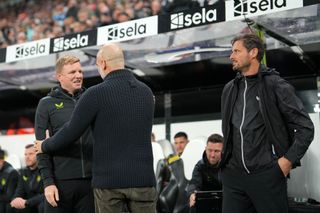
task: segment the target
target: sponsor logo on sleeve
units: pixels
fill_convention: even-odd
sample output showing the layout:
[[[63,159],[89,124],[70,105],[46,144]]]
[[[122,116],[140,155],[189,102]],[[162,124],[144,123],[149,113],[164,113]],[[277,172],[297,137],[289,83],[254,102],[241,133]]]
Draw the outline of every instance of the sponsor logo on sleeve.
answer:
[[[76,34],[67,35],[63,37],[55,38],[51,39],[50,44],[50,53],[53,53],[75,49],[96,45],[96,39],[97,33],[96,35],[96,30],[93,30],[89,31]]]
[[[98,36],[97,45],[101,45],[107,43],[117,41],[123,41],[128,40],[145,37],[155,35],[158,33],[158,23],[157,16],[154,16],[150,17],[126,22],[108,26],[98,28]]]
[[[293,0],[295,1],[289,0],[235,0],[233,1],[227,1],[225,2],[226,6],[226,20],[228,21],[230,20],[243,19],[245,15],[245,17],[249,17],[267,14],[275,12],[283,11],[296,8],[303,7],[303,0]]]
[[[10,62],[14,61],[21,60],[38,57],[40,56],[44,56],[49,54],[50,39],[48,38],[36,41],[20,44],[14,45],[7,47],[7,53],[6,62]]]

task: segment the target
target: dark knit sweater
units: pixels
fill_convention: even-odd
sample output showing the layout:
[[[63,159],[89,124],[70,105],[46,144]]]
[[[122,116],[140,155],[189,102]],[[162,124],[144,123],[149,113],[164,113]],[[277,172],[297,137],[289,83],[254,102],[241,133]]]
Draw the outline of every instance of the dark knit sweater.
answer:
[[[76,139],[80,137],[87,127],[91,126],[94,138],[93,159],[93,178],[92,183],[94,188],[120,188],[147,187],[155,185],[155,179],[153,169],[153,159],[151,143],[151,134],[154,110],[154,99],[151,89],[141,82],[136,79],[130,71],[124,69],[109,73],[103,82],[88,89],[82,96],[78,102],[69,122],[56,134],[52,137],[46,140],[42,145],[43,152],[53,152],[66,146]]]

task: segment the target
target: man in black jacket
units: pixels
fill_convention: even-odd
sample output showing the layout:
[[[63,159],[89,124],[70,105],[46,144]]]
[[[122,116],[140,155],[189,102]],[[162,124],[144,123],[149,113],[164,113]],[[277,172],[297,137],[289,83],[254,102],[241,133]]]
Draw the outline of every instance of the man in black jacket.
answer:
[[[223,209],[224,213],[252,212],[267,213],[284,213],[288,211],[287,196],[287,176],[292,168],[300,165],[300,161],[313,139],[314,133],[314,125],[305,111],[301,102],[295,94],[294,88],[286,81],[280,77],[276,71],[267,68],[260,63],[264,53],[264,44],[255,34],[244,34],[232,39],[232,53],[230,57],[234,70],[238,72],[237,77],[225,86],[222,95],[222,128],[225,140],[222,157]]]
[[[19,213],[44,213],[43,206],[44,197],[43,192],[43,184],[41,178],[40,173],[37,166],[36,153],[33,144],[30,144],[25,147],[25,158],[26,168],[20,169],[20,176],[19,180],[18,185],[15,191],[14,198],[10,203],[13,208],[19,209]]]
[[[195,165],[190,182],[187,188],[187,191],[189,199],[189,205],[192,209],[196,202],[196,191],[205,191],[218,190],[222,190],[222,187],[220,175],[220,170],[218,166],[221,159],[221,154],[223,146],[223,137],[218,134],[212,134],[207,140],[207,144],[201,160]]]
[[[15,212],[15,209],[10,206],[10,202],[13,197],[14,194],[16,189],[19,177],[19,175],[17,171],[12,167],[12,165],[5,161],[5,151],[0,149],[0,212],[3,213],[11,213]]]
[[[93,200],[93,192],[91,186],[92,137],[89,130],[84,129],[76,138],[73,138],[73,144],[65,147],[65,149],[52,153],[52,155],[44,154],[37,155],[38,165],[42,178],[45,189],[44,190],[46,199],[45,208],[45,213],[67,213],[71,212],[84,213],[91,213],[94,207]],[[82,88],[83,78],[83,74],[79,58],[71,55],[65,55],[58,59],[56,65],[56,77],[60,85],[52,90],[48,95],[40,100],[37,108],[35,120],[35,132],[37,140],[42,140],[46,138],[47,133],[50,137],[56,134],[70,118],[73,111],[78,100],[85,90]]]
[[[41,141],[36,142],[37,150],[45,152],[52,152],[70,144],[77,138],[91,125],[94,138],[93,169],[93,177],[92,184],[94,189],[95,203],[95,209],[96,213],[116,213],[120,212],[124,202],[128,202],[129,212],[136,213],[148,213],[155,212],[156,195],[155,184],[155,178],[153,168],[153,160],[151,140],[151,133],[153,121],[154,107],[154,97],[150,88],[143,83],[137,80],[131,72],[124,68],[124,57],[123,52],[120,47],[114,44],[109,44],[102,47],[98,52],[96,62],[101,76],[105,81],[88,89],[80,99],[69,122],[56,134],[42,143]]]

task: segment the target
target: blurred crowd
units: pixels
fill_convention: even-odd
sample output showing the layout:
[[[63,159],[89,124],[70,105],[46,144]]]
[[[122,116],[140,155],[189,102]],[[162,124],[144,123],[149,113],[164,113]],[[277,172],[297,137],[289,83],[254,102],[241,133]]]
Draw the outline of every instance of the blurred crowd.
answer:
[[[128,21],[154,15],[176,12],[194,7],[215,3],[217,1],[203,0],[80,0],[52,0],[48,1],[38,0],[6,0],[0,2],[0,48],[4,48],[9,45],[46,38],[58,37],[67,34],[80,32],[101,26]]]

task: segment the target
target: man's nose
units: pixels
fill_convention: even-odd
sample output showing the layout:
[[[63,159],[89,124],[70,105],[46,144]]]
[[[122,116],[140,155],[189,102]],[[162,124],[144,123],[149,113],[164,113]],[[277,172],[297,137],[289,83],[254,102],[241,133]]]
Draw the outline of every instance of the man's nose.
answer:
[[[80,72],[77,72],[76,74],[76,78],[77,76],[78,78],[83,76],[84,75]]]
[[[231,53],[229,57],[230,60],[234,59],[233,58],[233,53]]]

